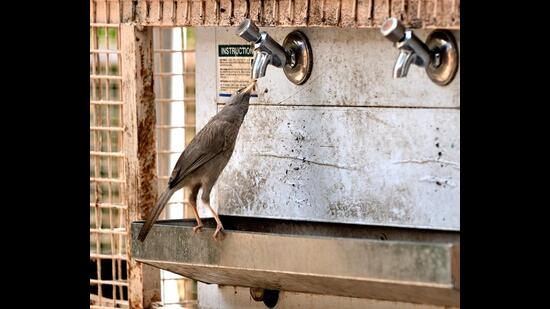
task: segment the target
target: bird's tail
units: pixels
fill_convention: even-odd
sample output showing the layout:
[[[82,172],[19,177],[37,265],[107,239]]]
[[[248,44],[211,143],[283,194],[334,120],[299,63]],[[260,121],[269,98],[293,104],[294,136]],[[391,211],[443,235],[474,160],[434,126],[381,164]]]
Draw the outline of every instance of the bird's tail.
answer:
[[[138,237],[139,240],[143,242],[147,236],[153,225],[156,221],[164,208],[166,204],[175,191],[174,189],[167,188],[159,197],[156,205],[148,217],[140,231]]]

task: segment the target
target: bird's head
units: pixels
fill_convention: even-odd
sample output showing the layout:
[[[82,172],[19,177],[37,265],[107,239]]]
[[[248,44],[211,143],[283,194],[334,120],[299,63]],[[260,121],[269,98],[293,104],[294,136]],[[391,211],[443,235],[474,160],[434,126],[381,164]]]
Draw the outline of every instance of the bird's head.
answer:
[[[256,83],[256,81],[252,81],[249,85],[242,88],[236,91],[236,92],[231,98],[230,102],[228,103],[229,105],[246,103],[247,105],[249,102],[249,98],[250,100],[251,93]]]

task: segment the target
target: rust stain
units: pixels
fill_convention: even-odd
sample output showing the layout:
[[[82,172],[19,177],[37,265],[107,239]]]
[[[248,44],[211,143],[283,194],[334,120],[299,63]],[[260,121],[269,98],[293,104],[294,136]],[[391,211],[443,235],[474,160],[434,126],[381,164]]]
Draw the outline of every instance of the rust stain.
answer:
[[[139,165],[140,174],[139,185],[140,216],[143,218],[147,215],[154,206],[157,197],[155,147],[154,121],[149,118],[139,122],[138,127],[138,155],[141,159]]]
[[[141,268],[141,263],[137,262],[132,259],[128,259],[128,272],[129,276],[128,281],[135,284],[130,285],[128,293],[129,297],[129,307],[133,309],[143,309],[143,305],[142,294],[141,292],[143,279]],[[136,283],[141,283],[137,285]]]
[[[220,12],[220,0],[213,1],[217,7],[212,10],[207,10],[207,1],[187,1],[185,10],[184,19],[175,18],[173,13],[181,9],[176,0],[172,6],[172,18],[165,18],[163,0],[153,0],[151,1],[132,1],[129,10],[122,19],[126,22],[135,22],[142,25],[161,26],[208,26],[233,25],[241,22],[246,18],[251,18],[260,26],[272,26],[293,27],[300,26],[317,27],[376,28],[389,16],[397,17],[407,26],[413,28],[425,28],[460,29],[460,0],[445,0],[432,2],[420,0],[408,0],[394,1],[386,0],[342,1],[310,0],[288,1],[288,5],[281,4],[279,0],[266,1],[260,0],[254,1],[246,0],[237,2],[245,6],[243,14],[235,14],[235,0],[231,0],[228,4],[227,13]],[[192,5],[199,6],[195,9],[191,9]]]
[[[138,185],[138,191],[139,211],[138,216],[142,219],[146,217],[155,204],[157,197],[156,156],[156,136],[155,132],[156,114],[154,99],[154,89],[152,63],[152,42],[145,31],[149,31],[151,29],[136,33],[137,57],[137,72],[136,81],[141,84],[136,95],[139,99],[137,103],[137,150],[139,178],[137,179]]]

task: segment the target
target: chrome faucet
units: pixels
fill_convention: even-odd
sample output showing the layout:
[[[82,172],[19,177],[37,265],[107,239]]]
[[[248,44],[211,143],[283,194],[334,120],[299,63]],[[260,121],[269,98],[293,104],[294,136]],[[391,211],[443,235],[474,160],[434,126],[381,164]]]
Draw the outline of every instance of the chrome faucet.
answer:
[[[302,84],[309,78],[312,68],[312,56],[311,47],[305,35],[299,31],[292,31],[285,39],[282,46],[273,39],[265,32],[260,32],[259,28],[249,19],[245,19],[237,28],[236,34],[247,41],[254,43],[255,56],[253,61],[251,77],[256,80],[265,76],[268,65],[272,65],[278,68],[283,68],[287,78],[297,85]]]
[[[418,66],[425,68],[431,80],[437,84],[443,86],[449,84],[453,79],[458,69],[458,51],[456,42],[451,32],[443,30],[434,30],[428,37],[425,44],[409,29],[408,29],[397,19],[392,17],[386,20],[381,28],[381,33],[388,39],[393,42],[400,51],[393,69],[393,78],[401,78],[407,76],[410,65],[413,63]]]
[[[276,67],[281,68],[287,63],[287,54],[282,46],[280,45],[265,32],[260,32],[259,28],[248,19],[245,19],[239,26],[237,29],[237,34],[244,39],[250,42],[254,43],[255,55],[253,63],[252,76],[253,79],[257,79],[265,76],[267,65],[271,64]]]
[[[381,30],[382,34],[396,45],[400,52],[393,70],[393,78],[399,78],[406,77],[411,63],[413,63],[421,67],[427,67],[432,61],[429,49],[427,47],[411,30],[406,29],[404,25],[398,20],[395,18],[390,18],[382,25]]]

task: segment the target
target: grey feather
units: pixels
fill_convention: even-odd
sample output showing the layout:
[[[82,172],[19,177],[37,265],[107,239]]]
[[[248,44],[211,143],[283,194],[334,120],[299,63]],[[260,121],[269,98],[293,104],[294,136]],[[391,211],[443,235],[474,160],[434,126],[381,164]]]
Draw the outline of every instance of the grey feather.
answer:
[[[160,196],[156,204],[143,226],[139,234],[138,239],[143,242],[146,237],[151,229],[154,223],[158,218],[170,198],[176,190],[169,188],[163,192]]]
[[[143,241],[170,198],[176,191],[184,187],[195,188],[199,185],[203,190],[203,201],[209,202],[209,192],[231,157],[240,127],[248,111],[250,95],[254,82],[247,87],[240,90],[231,97],[230,102],[207,123],[197,134],[186,148],[179,158],[171,174],[168,184],[168,189],[159,197],[157,205],[149,215],[137,239]]]

